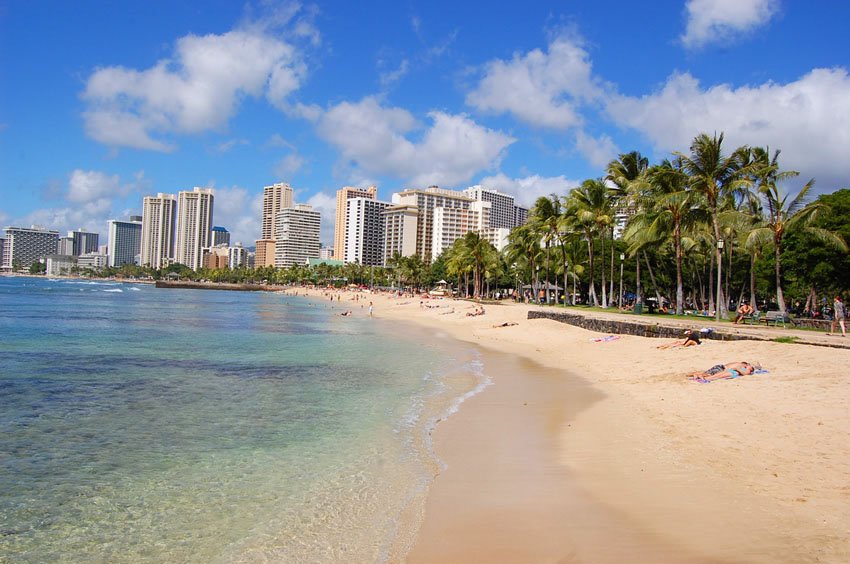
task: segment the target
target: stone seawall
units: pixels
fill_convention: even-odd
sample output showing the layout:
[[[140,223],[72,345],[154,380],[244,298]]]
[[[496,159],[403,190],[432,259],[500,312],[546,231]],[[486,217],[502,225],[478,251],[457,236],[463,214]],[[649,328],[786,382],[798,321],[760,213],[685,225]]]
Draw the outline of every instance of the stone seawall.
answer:
[[[684,330],[682,326],[665,326],[657,323],[653,324],[594,318],[572,313],[537,310],[529,310],[527,319],[549,319],[601,333],[634,335],[636,336],[666,338],[682,338]],[[726,333],[722,331],[713,330],[709,332],[700,334],[700,339],[729,340],[762,340],[755,337]],[[699,330],[699,326],[692,329]]]
[[[241,284],[219,283],[203,282],[181,281],[171,281],[157,280],[155,286],[159,288],[184,289],[222,290],[237,291],[280,291],[285,290],[283,286],[268,285],[260,284]]]

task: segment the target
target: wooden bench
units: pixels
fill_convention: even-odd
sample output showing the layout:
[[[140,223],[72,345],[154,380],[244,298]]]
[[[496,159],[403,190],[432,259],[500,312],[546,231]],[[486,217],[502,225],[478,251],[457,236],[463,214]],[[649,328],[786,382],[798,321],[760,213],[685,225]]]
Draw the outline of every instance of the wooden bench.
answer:
[[[781,322],[784,328],[786,327],[786,323],[793,323],[788,314],[778,311],[768,311],[762,316],[760,312],[756,321],[759,322],[764,322],[766,326],[770,326],[771,320],[776,327]]]

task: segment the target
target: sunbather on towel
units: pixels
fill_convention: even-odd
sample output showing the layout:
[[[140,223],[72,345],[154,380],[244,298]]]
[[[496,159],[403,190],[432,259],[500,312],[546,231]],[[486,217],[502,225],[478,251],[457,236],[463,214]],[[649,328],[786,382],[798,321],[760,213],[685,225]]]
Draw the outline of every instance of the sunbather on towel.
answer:
[[[714,366],[703,372],[694,372],[688,375],[688,378],[703,381],[711,381],[721,379],[736,378],[740,376],[752,374],[756,369],[753,365],[747,362],[742,361]]]

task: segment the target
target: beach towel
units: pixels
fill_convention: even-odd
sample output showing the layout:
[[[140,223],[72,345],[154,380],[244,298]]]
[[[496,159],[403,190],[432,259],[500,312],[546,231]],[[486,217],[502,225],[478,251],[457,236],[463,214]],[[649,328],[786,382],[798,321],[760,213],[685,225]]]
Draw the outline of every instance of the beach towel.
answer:
[[[608,336],[597,338],[595,338],[589,339],[593,342],[608,342],[620,339],[620,335],[606,335]]]

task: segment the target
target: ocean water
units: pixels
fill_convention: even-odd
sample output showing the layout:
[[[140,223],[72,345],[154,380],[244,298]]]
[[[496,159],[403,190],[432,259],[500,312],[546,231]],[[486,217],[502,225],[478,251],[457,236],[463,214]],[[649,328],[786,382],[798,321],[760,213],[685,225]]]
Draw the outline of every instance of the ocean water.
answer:
[[[426,492],[440,466],[430,447],[430,429],[466,396],[487,384],[477,351],[452,341],[369,316],[354,303],[337,304],[276,293],[156,289],[149,285],[0,276],[0,561],[49,562],[375,562],[399,560],[413,543]],[[354,309],[354,317],[338,316],[343,309]]]

